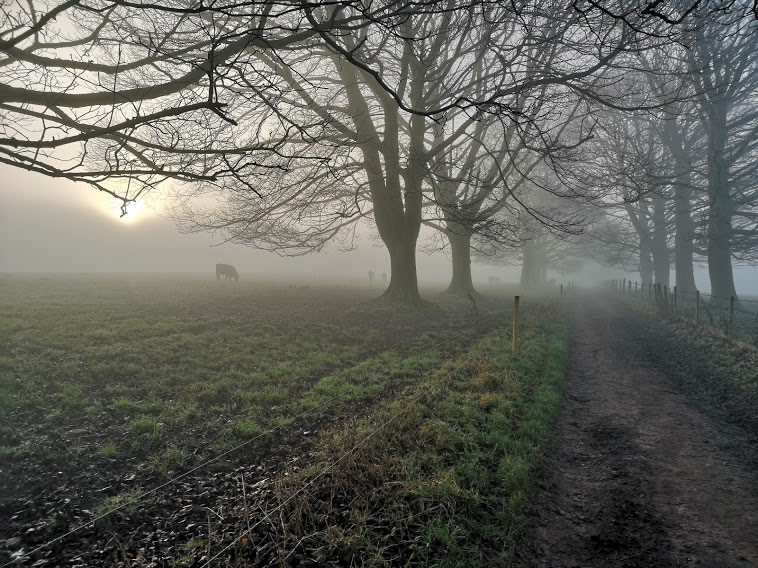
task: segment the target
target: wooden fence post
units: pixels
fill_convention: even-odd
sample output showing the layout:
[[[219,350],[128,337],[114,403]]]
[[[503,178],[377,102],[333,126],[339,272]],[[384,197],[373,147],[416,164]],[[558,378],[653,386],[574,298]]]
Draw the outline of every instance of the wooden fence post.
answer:
[[[677,299],[678,301],[676,286],[674,286],[674,295],[671,299],[671,314],[675,316],[676,314],[676,309]]]
[[[515,354],[518,348],[518,335],[519,313],[519,304],[520,296],[514,296],[513,317],[512,342],[512,353]]]
[[[563,299],[563,285],[561,282],[560,287],[560,296],[561,302]]]
[[[734,310],[735,296],[730,296],[729,320],[728,334],[728,338],[731,339],[733,338],[733,332]]]
[[[699,290],[696,290],[696,325],[699,325],[700,315],[700,294]]]

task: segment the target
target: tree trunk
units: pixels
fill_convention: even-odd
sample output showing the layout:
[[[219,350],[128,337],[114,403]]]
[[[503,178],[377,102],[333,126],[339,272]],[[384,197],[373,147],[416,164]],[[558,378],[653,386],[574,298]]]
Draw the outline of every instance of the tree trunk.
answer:
[[[448,231],[446,233],[451,246],[452,262],[452,279],[445,293],[463,297],[467,297],[470,295],[476,295],[472,280],[471,269],[471,236],[467,234]]]
[[[400,149],[399,109],[386,92],[379,90],[379,100],[383,103],[384,139],[380,136],[373,121],[372,112],[361,88],[356,69],[349,65],[339,65],[339,70],[345,89],[364,162],[377,230],[390,255],[391,267],[391,277],[389,285],[381,297],[411,306],[422,304],[418,288],[415,254],[416,245],[421,226],[422,184],[425,171],[424,148],[425,120],[423,116],[413,115],[410,120],[407,164],[404,177]],[[422,108],[423,78],[419,75],[423,70],[416,61],[411,67],[414,73],[410,91],[411,101],[417,108]],[[364,75],[363,79],[369,82],[374,79]]]
[[[731,260],[732,217],[733,207],[729,184],[729,169],[725,154],[727,109],[725,104],[713,103],[709,109],[708,154],[708,191],[709,195],[708,242],[708,265],[712,295],[721,297],[723,301],[732,296],[736,296]]]
[[[674,191],[674,209],[675,237],[674,256],[676,285],[680,291],[691,292],[696,292],[693,259],[694,251],[695,225],[692,219],[692,201],[693,189],[691,181],[692,165],[691,161],[692,147],[686,137],[685,130],[680,130],[675,118],[664,122],[663,139],[668,148],[673,159],[675,180]]]
[[[677,288],[681,291],[692,292],[696,291],[693,260],[694,248],[693,242],[695,235],[695,227],[691,217],[691,200],[692,192],[689,171],[687,173],[677,176],[677,184],[675,202],[675,224],[676,228],[675,239],[675,251],[674,256]]]
[[[389,286],[381,297],[409,305],[420,305],[422,302],[418,288],[415,251],[416,247],[416,238],[401,238],[387,244],[391,263],[391,274]]]
[[[667,239],[665,212],[665,201],[661,195],[653,195],[652,201],[653,207],[653,227],[652,250],[655,278],[655,282],[668,286],[670,282],[670,263]]]
[[[543,288],[546,282],[547,262],[547,256],[541,244],[535,238],[523,245],[523,260],[520,284],[522,291],[539,289]]]
[[[640,243],[640,259],[639,270],[642,283],[648,285],[654,282],[654,269],[649,244],[641,240]]]
[[[652,257],[652,250],[647,204],[640,201],[639,226],[639,268],[641,280],[643,284],[649,285],[654,282],[654,269]]]

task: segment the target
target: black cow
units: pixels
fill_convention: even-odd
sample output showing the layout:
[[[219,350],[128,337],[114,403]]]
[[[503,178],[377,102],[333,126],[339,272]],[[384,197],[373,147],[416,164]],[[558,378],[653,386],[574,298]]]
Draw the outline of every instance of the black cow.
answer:
[[[232,277],[235,281],[239,281],[239,276],[234,266],[225,264],[216,264],[216,276],[217,280],[220,280],[222,276],[226,279],[231,279]]]

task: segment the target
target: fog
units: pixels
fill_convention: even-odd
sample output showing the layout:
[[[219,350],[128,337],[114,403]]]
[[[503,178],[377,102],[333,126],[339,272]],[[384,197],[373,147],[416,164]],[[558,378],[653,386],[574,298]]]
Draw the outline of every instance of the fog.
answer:
[[[0,193],[0,273],[69,273],[73,272],[136,273],[191,273],[213,277],[216,262],[234,264],[244,279],[312,283],[338,282],[368,284],[367,271],[389,272],[389,258],[386,249],[371,239],[371,227],[361,229],[356,251],[343,251],[334,246],[326,251],[298,257],[286,257],[240,245],[224,243],[208,234],[181,234],[164,212],[164,203],[159,196],[149,196],[140,212],[121,218],[113,201],[88,185],[53,179],[4,166],[0,168],[3,184]],[[610,269],[586,260],[576,274],[563,275],[551,272],[549,276],[557,281],[572,281],[590,287],[608,278],[626,278],[637,282],[639,274]],[[443,251],[430,254],[419,253],[417,260],[420,284],[425,285],[443,285],[449,281],[451,272],[449,257]],[[473,262],[472,269],[474,280],[484,285],[490,276],[496,276],[504,282],[518,282],[520,274],[520,266],[495,266]],[[740,294],[758,296],[758,269],[738,266],[735,270],[735,283]],[[708,273],[702,266],[695,273],[698,289],[709,291]]]
[[[368,283],[367,271],[389,272],[389,256],[384,248],[371,239],[371,229],[367,226],[360,231],[356,251],[341,251],[335,246],[326,251],[298,257],[286,257],[240,245],[221,243],[219,239],[207,234],[182,235],[165,215],[164,204],[159,197],[149,196],[141,212],[121,218],[111,199],[89,186],[20,171],[6,166],[0,168],[4,188],[0,193],[0,273],[112,272],[205,274],[214,278],[214,263],[234,264],[244,278],[259,280]],[[425,284],[445,284],[450,278],[450,261],[443,252],[420,254],[417,260],[420,283]],[[518,267],[473,266],[474,277],[483,282],[493,274],[505,281],[518,281],[520,271]]]

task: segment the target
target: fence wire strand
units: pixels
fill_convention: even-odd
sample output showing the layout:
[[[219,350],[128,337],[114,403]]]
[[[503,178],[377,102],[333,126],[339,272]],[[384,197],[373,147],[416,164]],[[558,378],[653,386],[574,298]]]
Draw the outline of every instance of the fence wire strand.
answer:
[[[646,284],[639,286],[635,282],[631,287],[629,280],[624,283],[618,281],[610,281],[610,287],[623,295],[658,305],[658,309],[671,316],[691,321],[702,326],[706,326],[719,331],[731,339],[758,345],[758,299],[719,296],[706,293],[680,290],[676,287]]]

